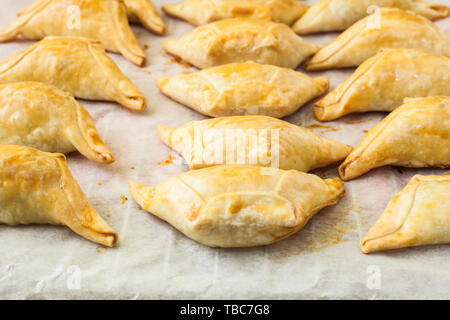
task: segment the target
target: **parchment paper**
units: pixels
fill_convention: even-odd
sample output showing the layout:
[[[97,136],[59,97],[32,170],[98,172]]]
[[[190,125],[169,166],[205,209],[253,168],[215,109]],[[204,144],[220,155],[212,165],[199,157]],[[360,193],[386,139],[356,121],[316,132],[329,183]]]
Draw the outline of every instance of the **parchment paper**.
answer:
[[[156,125],[161,123],[176,126],[205,117],[163,96],[153,82],[160,76],[174,75],[195,70],[178,63],[161,49],[162,42],[168,37],[178,37],[194,28],[190,25],[162,14],[169,31],[165,37],[157,36],[138,26],[133,28],[141,45],[146,47],[148,62],[144,68],[138,68],[117,54],[110,54],[121,69],[148,98],[148,109],[144,112],[132,112],[114,103],[80,101],[93,116],[102,138],[118,159],[113,165],[96,164],[76,153],[67,156],[71,171],[94,207],[120,235],[119,247],[107,249],[85,240],[64,227],[48,226],[0,227],[0,298],[37,299],[48,298],[180,299],[230,298],[243,299],[316,299],[321,298],[374,299],[399,298],[450,299],[450,247],[445,245],[415,248],[365,255],[360,252],[360,241],[382,212],[392,197],[403,188],[414,174],[442,174],[449,170],[421,170],[386,167],[373,170],[361,178],[345,183],[347,194],[338,204],[317,214],[304,229],[289,238],[269,246],[249,249],[212,249],[190,240],[166,223],[139,209],[129,194],[127,182],[132,179],[153,185],[188,169],[179,156],[164,145],[156,136]],[[311,128],[318,134],[356,146],[368,130],[385,116],[382,112],[348,116],[336,121],[321,124],[314,118],[310,104],[285,120]],[[16,12],[31,4],[34,0],[1,0],[0,26],[14,20]],[[32,44],[22,41],[0,44],[0,60],[4,59]],[[352,73],[352,69],[311,73],[315,76],[324,74],[330,77],[332,90]],[[334,39],[336,34],[304,37],[312,43],[324,44]],[[314,171],[323,178],[337,176],[337,166]],[[450,35],[450,19],[438,21],[438,26]],[[450,4],[450,0],[429,0],[433,2]],[[163,0],[153,1],[160,11]],[[176,159],[166,161],[171,153]]]

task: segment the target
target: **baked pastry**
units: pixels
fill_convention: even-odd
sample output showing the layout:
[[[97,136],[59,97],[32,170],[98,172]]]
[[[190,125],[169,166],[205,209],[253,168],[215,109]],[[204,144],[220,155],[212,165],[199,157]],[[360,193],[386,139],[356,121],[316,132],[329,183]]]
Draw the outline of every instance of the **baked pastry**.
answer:
[[[402,191],[393,198],[380,218],[372,228],[368,232],[362,242],[361,246],[364,253],[415,246],[450,243],[450,175],[432,175],[428,176],[420,175],[416,175]]]
[[[138,182],[129,181],[130,193],[141,207],[169,223],[188,237],[205,245],[213,247],[246,247],[270,244],[285,238],[301,229],[315,213],[327,206],[335,204],[344,193],[344,184],[337,178],[323,180],[317,176],[299,172],[294,170],[288,171],[272,168],[263,168],[251,166],[225,165],[189,171],[178,175],[152,188]]]
[[[125,5],[127,9],[128,18],[131,22],[136,23],[140,23],[149,30],[161,35],[165,33],[166,27],[159,14],[150,0],[124,0]]]
[[[120,0],[40,0],[20,13],[16,21],[0,30],[0,42],[7,41],[20,35],[27,39],[42,39],[49,35],[56,36],[78,36],[100,41],[107,50],[120,53],[132,62],[140,66],[145,63],[145,54],[139,45],[128,23],[125,5]]]
[[[77,150],[91,160],[102,163],[110,163],[114,161],[114,157],[100,138],[92,118],[88,112],[75,100],[71,94],[60,90],[54,86],[37,82],[20,82],[0,85],[0,145],[24,145],[48,152],[70,153]]]
[[[392,112],[382,121],[368,132],[366,136],[339,167],[339,172],[343,180],[349,180],[359,176],[374,168],[387,165],[393,165],[416,168],[427,167],[438,167],[445,168],[450,167],[450,97],[428,97],[426,98],[406,98],[404,104]]]
[[[113,61],[105,52],[100,43],[83,38],[71,37],[57,37],[49,36],[7,59],[0,63],[0,83],[6,83],[24,81],[35,81],[48,83],[70,93],[79,98],[91,100],[104,100],[115,101],[130,109],[142,111],[145,107],[145,98],[135,87],[128,78],[124,75]]]
[[[425,18],[412,12],[396,9],[386,8],[382,8],[375,11],[375,13],[357,22],[337,37],[337,39],[321,49],[307,62],[305,68],[309,71],[335,68],[352,67],[357,66],[369,58],[375,55],[383,48],[409,48],[422,49],[433,53],[450,57],[450,38],[436,27],[432,22]]]
[[[304,14],[308,10],[309,6],[300,3],[295,0],[202,0],[187,0],[181,3],[169,4],[163,5],[163,10],[168,14],[187,21],[192,24],[198,26],[207,24],[219,20],[231,18],[250,18],[268,20],[283,23],[290,25]]]
[[[265,115],[275,117],[282,117],[292,114],[306,103],[327,91],[329,87],[329,81],[327,77],[312,78],[304,74],[290,69],[277,67],[272,65],[264,65],[252,62],[232,63],[210,68],[197,72],[171,77],[162,77],[157,80],[157,85],[162,92],[177,101],[203,114],[214,117],[241,115]]]
[[[391,8],[395,8],[412,11],[429,19],[434,20],[444,18],[450,15],[450,7],[440,4],[431,3],[421,0],[321,0],[311,7],[292,27],[295,32],[299,34],[305,34],[321,32],[336,31],[343,31],[359,20],[365,17],[378,7]]]
[[[158,135],[165,144],[181,153],[192,169],[224,164],[241,164],[261,166],[274,166],[283,170],[295,169],[304,172],[331,164],[344,159],[352,151],[352,147],[317,135],[311,131],[281,120],[265,116],[236,116],[189,122],[181,127],[176,129],[163,125],[158,125]]]
[[[222,20],[200,27],[178,39],[168,39],[163,44],[163,48],[171,54],[178,57],[199,68],[206,68],[228,63],[252,61],[264,64],[270,64],[282,67],[295,68],[308,57],[318,51],[318,46],[306,43],[302,38],[298,36],[285,24],[249,18],[235,18]]]
[[[321,121],[333,120],[350,113],[356,112],[379,111],[391,111],[400,106],[405,97],[418,97],[450,95],[450,58],[433,54],[422,50],[412,49],[382,49],[377,55],[367,60],[357,68],[354,74],[321,100],[314,104],[315,117]]]
[[[0,145],[0,223],[13,226],[21,224],[51,224],[67,226],[76,233],[89,240],[103,245],[112,247],[116,244],[118,237],[117,233],[105,222],[91,206],[78,184],[69,171],[64,155],[55,153],[47,153],[23,146]]]

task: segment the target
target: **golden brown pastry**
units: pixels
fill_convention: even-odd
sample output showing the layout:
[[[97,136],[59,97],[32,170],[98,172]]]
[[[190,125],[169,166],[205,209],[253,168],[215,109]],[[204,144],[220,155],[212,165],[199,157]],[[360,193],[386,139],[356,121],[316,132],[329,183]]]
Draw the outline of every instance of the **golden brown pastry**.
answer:
[[[304,14],[308,10],[309,6],[302,4],[295,0],[187,0],[181,3],[169,4],[163,5],[163,10],[168,14],[187,21],[192,24],[198,26],[207,24],[219,20],[231,18],[252,18],[266,20],[283,23],[290,25]]]
[[[192,169],[200,168],[222,164],[241,164],[261,166],[275,166],[283,170],[295,169],[304,172],[331,164],[344,159],[351,152],[352,147],[317,135],[311,131],[281,120],[265,116],[236,116],[189,122],[181,127],[176,129],[163,125],[158,125],[158,135],[166,145],[181,153]]]
[[[252,61],[264,64],[270,64],[282,67],[295,68],[308,57],[318,51],[318,46],[308,44],[302,38],[298,36],[285,24],[249,18],[235,18],[222,20],[200,27],[178,39],[168,39],[163,44],[163,48],[171,54],[179,57],[198,68],[206,68],[228,63]]]
[[[440,55],[450,57],[450,38],[436,27],[432,22],[425,18],[410,11],[406,11],[397,9],[381,8],[371,15],[357,22],[337,37],[337,39],[321,49],[307,62],[305,68],[309,71],[336,68],[350,67],[357,66],[369,58],[375,55],[383,48],[409,48],[422,49]]]
[[[369,253],[382,250],[394,249],[415,246],[450,243],[450,175],[434,175],[428,176],[416,175],[402,191],[393,198],[380,218],[376,223],[369,231],[362,242],[361,246],[364,253]]]
[[[24,145],[48,152],[58,152],[66,154],[77,150],[91,160],[102,163],[113,163],[114,158],[99,136],[93,120],[89,113],[75,100],[71,94],[60,90],[54,86],[37,82],[20,82],[0,85],[0,145]]]
[[[345,191],[343,183],[337,178],[323,180],[316,176],[292,170],[288,171],[272,168],[263,168],[251,166],[225,165],[190,171],[178,175],[152,188],[138,182],[129,181],[131,194],[141,207],[169,223],[190,238],[205,245],[215,247],[247,247],[271,244],[289,236],[301,229],[315,213],[327,206],[335,204]]]
[[[444,5],[431,3],[421,0],[321,0],[311,7],[293,26],[293,30],[299,34],[305,34],[321,32],[336,31],[343,31],[359,20],[371,13],[378,7],[389,8],[395,8],[412,11],[425,17],[431,20],[441,19],[450,15],[450,7]]]
[[[387,165],[393,165],[416,168],[427,167],[437,167],[446,168],[450,166],[450,97],[411,98],[405,99],[405,103],[391,113],[382,121],[368,132],[366,136],[341,165],[339,171],[342,179],[349,180],[357,177],[374,168]]]
[[[367,60],[357,68],[354,74],[314,105],[315,116],[321,121],[333,120],[350,113],[356,112],[379,111],[391,111],[400,106],[405,97],[418,97],[446,95],[450,97],[450,58],[433,54],[422,50],[412,49],[382,49],[377,55]]]
[[[69,171],[64,155],[55,153],[47,153],[23,146],[0,145],[0,223],[14,226],[21,224],[51,224],[67,226],[76,233],[89,240],[103,245],[112,247],[116,244],[118,237],[117,233],[105,222],[91,206],[78,184]]]
[[[161,35],[165,33],[166,27],[159,14],[150,0],[124,0],[125,5],[127,9],[128,17],[131,22],[135,23],[139,22],[147,29]]]
[[[79,98],[91,100],[104,100],[115,101],[130,109],[142,111],[145,107],[145,98],[135,87],[128,78],[124,75],[113,61],[105,52],[100,43],[83,38],[71,37],[56,37],[52,36],[38,42],[0,63],[0,83],[7,83],[23,81],[35,81],[48,83],[70,93]]]
[[[210,68],[197,72],[171,77],[162,77],[157,80],[157,85],[162,92],[177,101],[203,114],[214,117],[241,115],[265,115],[279,118],[292,114],[310,100],[328,91],[329,81],[327,77],[312,78],[304,74],[290,69],[277,67],[272,65],[264,65],[252,62],[233,63]]]
[[[145,54],[139,45],[128,23],[125,5],[120,0],[40,0],[20,13],[17,20],[0,30],[0,41],[8,41],[20,35],[27,39],[42,39],[49,35],[56,36],[72,36],[89,38],[100,41],[107,50],[120,53],[132,62],[140,66],[145,63]]]

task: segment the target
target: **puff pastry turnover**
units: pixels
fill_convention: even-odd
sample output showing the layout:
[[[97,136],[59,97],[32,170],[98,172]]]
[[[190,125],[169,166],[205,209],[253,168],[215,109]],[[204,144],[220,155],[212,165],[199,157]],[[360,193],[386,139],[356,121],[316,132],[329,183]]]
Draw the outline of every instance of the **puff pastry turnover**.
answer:
[[[64,155],[60,154],[43,152],[23,146],[10,146],[0,145],[0,223],[14,226],[21,224],[51,224],[68,226],[74,232],[91,241],[110,247],[115,245],[118,237],[116,232],[105,222],[91,206],[78,184],[69,171]]]
[[[49,36],[0,63],[0,83],[6,83],[24,81],[35,81],[49,83],[82,99],[115,101],[130,109],[141,110],[145,108],[145,98],[124,74],[120,70],[110,57],[106,54],[99,42],[89,40],[85,38],[71,37],[57,37]]]
[[[143,65],[145,61],[145,54],[139,45],[128,23],[125,5],[120,0],[40,0],[20,13],[17,20],[0,31],[0,41],[5,41],[10,40],[18,36],[19,34],[28,39],[42,39],[48,35],[57,36],[77,36],[84,37],[100,41],[107,50],[114,52],[119,52],[132,62],[138,65]]]
[[[265,115],[279,118],[293,113],[310,100],[328,91],[329,81],[327,77],[312,78],[304,74],[290,69],[250,62],[244,63],[233,63],[206,69],[201,71],[188,74],[183,74],[172,78],[162,77],[157,80],[157,84],[161,91],[173,99],[203,114],[214,117],[241,115]]]
[[[93,120],[87,111],[70,94],[50,85],[36,82],[20,82],[0,85],[0,144],[7,145],[24,145],[44,151],[51,152],[69,153],[78,150],[90,160],[103,163],[110,163],[114,161],[114,157],[104,144],[99,136]]]
[[[409,48],[426,50],[433,53],[450,57],[450,38],[436,27],[431,21],[410,11],[387,8],[381,8],[371,15],[357,22],[337,37],[337,39],[321,49],[307,62],[305,68],[309,71],[334,68],[350,67],[357,66],[369,58],[377,54],[380,49],[385,48]]]
[[[241,164],[261,166],[275,166],[285,170],[294,169],[304,172],[331,164],[344,159],[351,152],[352,147],[317,135],[311,131],[284,121],[264,116],[236,116],[189,122],[181,127],[176,129],[163,125],[158,126],[158,134],[165,144],[179,152],[193,169],[222,164]]]
[[[450,58],[433,54],[422,50],[412,49],[382,49],[377,55],[367,60],[357,68],[354,74],[313,106],[315,115],[320,121],[329,121],[354,112],[381,111],[391,111],[400,106],[405,97],[450,96]]]
[[[318,46],[306,43],[302,38],[298,36],[285,24],[249,18],[235,18],[222,20],[200,27],[178,39],[168,39],[163,44],[163,48],[171,54],[177,56],[199,68],[205,68],[235,62],[241,62],[252,61],[264,64],[270,64],[282,67],[295,68],[308,57],[318,51]]]
[[[402,106],[392,112],[382,121],[368,132],[364,139],[350,154],[339,168],[340,175],[345,180],[353,179],[374,168],[386,165],[393,165],[416,168],[425,167],[437,167],[446,168],[450,166],[450,97],[428,97],[426,98],[407,98]]]
[[[141,207],[169,223],[190,238],[208,246],[217,247],[245,247],[266,245],[285,238],[301,229],[314,214],[323,208],[336,203],[344,193],[344,185],[338,178],[323,180],[316,176],[296,171],[287,171],[249,166],[225,165],[189,171],[178,175],[152,188],[140,183],[131,181],[129,185],[131,194]]]
[[[135,23],[139,22],[147,29],[161,35],[165,33],[166,27],[159,15],[159,14],[150,0],[124,0],[125,5],[127,9],[128,18],[131,22]]]
[[[293,26],[294,31],[300,34],[334,31],[343,31],[359,20],[371,13],[372,9],[377,7],[390,8],[395,8],[409,10],[421,15],[431,20],[444,18],[450,15],[450,7],[443,5],[430,3],[420,0],[321,0],[310,8]]]
[[[167,4],[162,7],[164,11],[168,14],[187,21],[195,26],[204,25],[219,20],[231,18],[251,18],[267,20],[283,23],[290,25],[304,14],[308,10],[309,6],[301,4],[295,0],[247,0],[243,1],[237,0],[186,0],[184,3]]]
[[[369,231],[363,240],[361,246],[364,253],[415,246],[450,243],[450,175],[435,175],[430,176],[416,175],[402,191],[393,198],[380,218],[376,223]]]

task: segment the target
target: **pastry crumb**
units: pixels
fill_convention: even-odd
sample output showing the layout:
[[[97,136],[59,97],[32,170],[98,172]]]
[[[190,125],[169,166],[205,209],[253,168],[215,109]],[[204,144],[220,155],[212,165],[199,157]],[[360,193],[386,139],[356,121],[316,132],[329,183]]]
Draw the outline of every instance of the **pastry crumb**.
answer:
[[[128,199],[126,196],[122,195],[121,196],[121,204],[124,204]]]
[[[98,186],[102,186],[104,184],[102,182],[98,182]]]
[[[135,170],[135,167],[133,166],[130,167],[131,170]]]
[[[181,239],[179,242],[180,245],[183,245],[184,243],[183,239],[182,241]]]
[[[147,50],[149,47],[146,43],[143,47],[144,50]]]
[[[159,162],[158,161],[158,165],[162,166],[166,166],[172,164],[175,158],[171,153],[168,158],[166,160]]]

